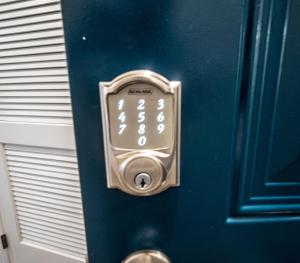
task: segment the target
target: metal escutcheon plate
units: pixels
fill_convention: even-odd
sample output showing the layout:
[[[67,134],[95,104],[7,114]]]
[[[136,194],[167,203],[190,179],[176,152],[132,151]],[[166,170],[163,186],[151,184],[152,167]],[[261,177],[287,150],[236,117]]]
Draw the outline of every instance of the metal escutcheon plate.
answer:
[[[162,252],[155,250],[140,250],[142,251],[137,251],[131,254],[125,259],[121,262],[124,263],[171,263],[170,259],[164,254]]]

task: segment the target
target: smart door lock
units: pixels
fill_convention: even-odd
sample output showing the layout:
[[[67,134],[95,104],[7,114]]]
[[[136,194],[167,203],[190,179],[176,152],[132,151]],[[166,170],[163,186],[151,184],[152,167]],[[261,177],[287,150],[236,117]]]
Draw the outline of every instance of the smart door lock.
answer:
[[[158,74],[147,70],[139,70],[125,73],[119,76],[110,82],[100,82],[100,91],[105,152],[108,188],[117,188],[132,195],[151,195],[156,194],[170,187],[179,185],[179,156],[180,134],[180,109],[181,83],[178,81],[170,81]]]

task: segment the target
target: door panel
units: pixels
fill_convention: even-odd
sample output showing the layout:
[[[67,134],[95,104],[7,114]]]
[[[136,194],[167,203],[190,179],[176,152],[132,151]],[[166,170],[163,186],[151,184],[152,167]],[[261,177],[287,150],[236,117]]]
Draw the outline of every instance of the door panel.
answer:
[[[161,2],[145,1],[81,1],[75,6],[71,0],[64,0],[63,8],[76,138],[82,187],[90,262],[119,262],[133,251],[141,249],[159,249],[171,258],[172,262],[294,262],[298,255],[299,217],[298,201],[299,113],[298,77],[299,65],[299,4],[295,1],[258,0],[254,1],[165,1]],[[98,88],[99,81],[109,81],[123,72],[138,69],[149,69],[159,73],[171,80],[182,81],[181,186],[152,197],[134,197],[115,190],[107,189]]]
[[[300,67],[300,59],[299,46],[300,40],[297,25],[299,19],[300,5],[295,1],[263,1],[261,5],[254,5],[254,18],[251,45],[251,49],[246,50],[251,58],[250,78],[244,77],[249,85],[247,89],[247,100],[244,101],[245,105],[240,111],[240,133],[244,134],[240,153],[241,157],[239,174],[240,178],[238,211],[242,213],[287,212],[292,211],[299,212],[299,198],[300,190],[299,180],[300,162],[299,158],[300,144],[300,110],[299,106],[300,96],[299,84],[300,80],[298,72]]]

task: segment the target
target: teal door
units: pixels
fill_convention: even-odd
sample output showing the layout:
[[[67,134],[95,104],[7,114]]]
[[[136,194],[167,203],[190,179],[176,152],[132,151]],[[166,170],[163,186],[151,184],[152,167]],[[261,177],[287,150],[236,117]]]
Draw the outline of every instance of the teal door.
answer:
[[[136,250],[145,249],[157,249],[165,253],[174,263],[199,262],[215,262],[246,263],[251,262],[274,263],[299,262],[300,208],[300,2],[296,0],[232,0],[228,1],[206,0],[172,0],[158,1],[136,0],[80,0],[63,0],[63,10],[75,127],[90,263],[117,263]],[[150,197],[135,197],[117,190],[107,189],[98,85],[98,81],[109,81],[121,73],[138,69],[149,69],[165,76],[171,80],[180,80],[182,85],[181,186]]]

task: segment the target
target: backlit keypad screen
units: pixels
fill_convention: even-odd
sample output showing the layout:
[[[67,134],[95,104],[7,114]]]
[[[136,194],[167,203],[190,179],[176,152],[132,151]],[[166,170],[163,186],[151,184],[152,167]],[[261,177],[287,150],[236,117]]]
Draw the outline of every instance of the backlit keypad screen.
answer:
[[[117,148],[134,149],[148,149],[165,148],[170,146],[174,138],[173,129],[174,122],[172,112],[174,100],[172,94],[166,94],[157,87],[147,84],[132,84],[125,87],[116,94],[109,95],[107,99],[108,105],[110,129],[110,136],[112,145]]]

